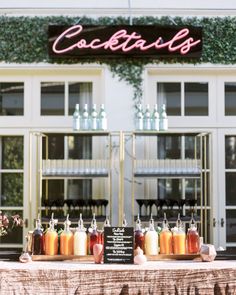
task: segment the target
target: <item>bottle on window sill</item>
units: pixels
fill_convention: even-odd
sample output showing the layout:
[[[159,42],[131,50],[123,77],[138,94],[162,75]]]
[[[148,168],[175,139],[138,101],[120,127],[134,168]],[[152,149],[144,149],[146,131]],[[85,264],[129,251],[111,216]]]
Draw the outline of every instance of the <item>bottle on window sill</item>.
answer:
[[[154,106],[154,108],[151,120],[152,120],[152,130],[159,131],[160,120],[159,116],[158,107],[156,103]]]
[[[166,106],[167,105],[163,104],[161,109],[160,116],[160,125],[159,130],[162,131],[167,131],[168,129],[168,120],[166,110]]]
[[[98,116],[96,108],[96,104],[93,104],[93,108],[91,114],[91,129],[93,130],[97,130],[98,128]]]
[[[101,104],[99,115],[99,122],[98,126],[99,124],[99,129],[104,131],[107,130],[107,117],[105,109],[104,104]]]
[[[151,130],[151,120],[150,107],[148,103],[146,106],[146,109],[144,115],[144,129],[147,130]]]
[[[76,131],[80,130],[80,122],[81,118],[80,117],[79,104],[76,104],[74,113],[73,114],[73,130]]]
[[[144,129],[143,122],[144,124],[144,120],[143,113],[142,106],[143,105],[139,104],[137,106],[137,111],[135,117],[135,129],[139,131],[141,131]]]
[[[82,130],[89,130],[90,128],[89,120],[88,105],[86,104],[85,103],[84,107],[81,120],[81,124]]]

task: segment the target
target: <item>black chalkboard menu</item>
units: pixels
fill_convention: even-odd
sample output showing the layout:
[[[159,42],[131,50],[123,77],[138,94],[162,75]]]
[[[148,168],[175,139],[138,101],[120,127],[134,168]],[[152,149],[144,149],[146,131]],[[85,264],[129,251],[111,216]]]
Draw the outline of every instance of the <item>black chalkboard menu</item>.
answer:
[[[134,228],[132,227],[104,227],[104,263],[130,264],[133,264],[134,254]]]

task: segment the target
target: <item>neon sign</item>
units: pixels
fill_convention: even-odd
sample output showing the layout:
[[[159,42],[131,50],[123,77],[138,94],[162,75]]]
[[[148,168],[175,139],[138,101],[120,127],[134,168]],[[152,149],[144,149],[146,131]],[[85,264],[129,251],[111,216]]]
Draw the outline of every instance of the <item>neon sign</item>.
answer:
[[[172,57],[177,56],[196,57],[200,57],[202,46],[202,33],[200,28],[186,27],[181,28],[177,27],[143,26],[89,26],[75,25],[70,27],[52,26],[49,27],[49,55],[58,58],[67,56],[74,57],[89,57],[94,56],[98,57],[119,56],[154,57]]]

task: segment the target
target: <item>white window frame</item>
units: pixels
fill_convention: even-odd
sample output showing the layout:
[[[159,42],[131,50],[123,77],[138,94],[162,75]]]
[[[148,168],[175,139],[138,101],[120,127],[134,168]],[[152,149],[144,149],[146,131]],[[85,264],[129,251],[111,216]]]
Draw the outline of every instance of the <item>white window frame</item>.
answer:
[[[196,73],[194,70],[188,70],[187,73],[185,68],[182,72],[180,68],[177,72],[175,69],[170,70],[154,69],[149,69],[147,68],[145,73],[146,77],[146,83],[144,86],[144,104],[154,105],[156,103],[157,91],[157,82],[166,82],[181,83],[181,116],[169,116],[169,128],[186,128],[186,126],[193,128],[197,127],[201,128],[212,127],[216,124],[216,105],[214,101],[216,94],[216,81],[215,77],[208,74],[204,71]],[[208,116],[184,116],[183,113],[184,106],[183,104],[184,98],[183,83],[187,83],[196,82],[208,82]]]

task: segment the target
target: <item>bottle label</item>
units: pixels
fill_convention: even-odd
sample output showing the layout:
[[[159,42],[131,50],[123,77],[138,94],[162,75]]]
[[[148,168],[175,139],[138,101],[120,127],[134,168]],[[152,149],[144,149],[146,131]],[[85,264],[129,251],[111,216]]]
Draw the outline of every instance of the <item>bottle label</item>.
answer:
[[[73,130],[80,130],[80,120],[77,118],[73,120]]]
[[[160,122],[159,121],[161,120],[157,119],[153,119],[152,124],[152,130],[160,131],[159,130],[159,126]]]
[[[166,118],[160,120],[160,130],[164,131],[168,130],[168,119],[164,119]]]
[[[143,130],[143,119],[136,119],[136,130]]]
[[[100,129],[103,130],[107,130],[107,120],[108,119],[104,118],[100,120]]]

